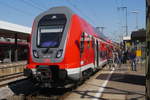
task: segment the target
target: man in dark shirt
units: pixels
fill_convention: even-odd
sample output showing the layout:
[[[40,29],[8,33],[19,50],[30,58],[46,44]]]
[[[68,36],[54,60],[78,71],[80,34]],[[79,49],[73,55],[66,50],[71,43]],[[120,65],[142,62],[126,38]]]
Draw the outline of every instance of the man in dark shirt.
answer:
[[[130,53],[131,66],[132,71],[136,71],[136,55],[135,50],[132,50]]]

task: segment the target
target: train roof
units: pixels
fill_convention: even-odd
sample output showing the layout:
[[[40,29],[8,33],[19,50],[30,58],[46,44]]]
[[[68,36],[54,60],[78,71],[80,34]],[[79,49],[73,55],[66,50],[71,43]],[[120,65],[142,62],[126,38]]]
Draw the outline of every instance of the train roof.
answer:
[[[64,12],[65,14],[65,12],[72,15],[73,14],[75,14],[71,9],[65,6],[61,6],[59,7],[53,7],[47,10],[46,12],[56,13],[61,12],[59,13]]]
[[[35,23],[41,19],[41,17],[42,17],[49,14],[59,14],[57,13],[62,14],[60,13],[67,15],[65,16],[69,19],[73,14],[75,14],[71,9],[65,6],[61,6],[59,7],[53,7],[42,13],[36,17],[35,22]]]
[[[62,6],[58,7],[53,7],[42,13],[38,16],[36,18],[35,23],[36,23],[44,16],[50,14],[56,14],[60,13],[61,15],[61,13],[66,15],[67,19],[69,19],[70,20],[72,15],[74,14],[78,16],[81,21],[83,21],[83,23],[85,23],[89,26],[91,27],[89,28],[92,28],[93,33],[89,33],[94,36],[96,36],[94,37],[104,40],[102,41],[107,41],[108,39],[105,35],[100,32],[97,31],[96,28],[95,28],[85,20],[81,17],[79,16],[73,11],[69,8],[65,6]]]

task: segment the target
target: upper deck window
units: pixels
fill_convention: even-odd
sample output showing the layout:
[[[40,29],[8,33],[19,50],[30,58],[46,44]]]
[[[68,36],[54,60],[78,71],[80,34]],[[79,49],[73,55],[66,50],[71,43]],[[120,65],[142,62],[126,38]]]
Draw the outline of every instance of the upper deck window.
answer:
[[[58,47],[60,44],[62,37],[63,33],[66,23],[66,19],[65,15],[61,14],[56,14],[54,15],[47,15],[42,18],[39,22],[38,27],[37,43],[38,48],[39,47]]]

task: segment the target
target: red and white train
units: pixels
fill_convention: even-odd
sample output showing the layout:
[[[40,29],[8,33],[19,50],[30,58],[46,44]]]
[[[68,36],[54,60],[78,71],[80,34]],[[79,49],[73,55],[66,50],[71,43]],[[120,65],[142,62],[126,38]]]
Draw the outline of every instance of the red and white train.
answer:
[[[111,57],[112,53],[113,44],[108,40],[101,37],[91,25],[68,8],[66,7],[55,7],[46,11],[35,18],[32,28],[32,32],[30,46],[30,52],[29,56],[28,63],[24,71],[24,74],[29,77],[32,77],[41,82],[46,83],[53,83],[55,84],[63,82],[65,80],[71,80],[78,81],[83,79],[91,74],[95,71],[102,68],[102,66],[106,64],[107,63],[107,59]]]

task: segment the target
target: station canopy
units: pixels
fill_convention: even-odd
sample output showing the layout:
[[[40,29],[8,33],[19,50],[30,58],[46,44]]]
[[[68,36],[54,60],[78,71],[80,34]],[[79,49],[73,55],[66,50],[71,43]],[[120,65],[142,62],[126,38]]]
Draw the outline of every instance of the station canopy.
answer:
[[[130,41],[131,40],[131,36],[130,35],[128,36],[124,36],[123,39],[125,41]]]
[[[19,25],[7,22],[3,21],[0,21],[0,37],[9,38],[15,38],[16,33],[17,35],[17,39],[20,39],[27,40],[29,36],[31,33],[31,28]]]
[[[133,31],[131,34],[131,38],[132,40],[136,40],[145,41],[146,37],[146,31],[143,29],[141,29],[137,31]]]

